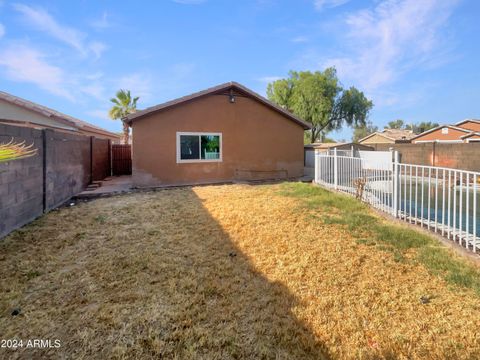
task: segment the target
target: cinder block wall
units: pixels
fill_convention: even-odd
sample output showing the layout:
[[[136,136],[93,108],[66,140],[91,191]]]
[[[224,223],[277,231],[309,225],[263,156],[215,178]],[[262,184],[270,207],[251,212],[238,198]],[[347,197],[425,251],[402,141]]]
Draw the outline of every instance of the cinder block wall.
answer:
[[[46,134],[46,209],[47,211],[61,204],[74,195],[82,191],[91,182],[90,167],[90,137],[73,135],[49,130],[45,130]]]
[[[398,151],[401,158],[401,162],[405,163],[452,168],[480,172],[480,143],[423,143],[419,144],[376,144],[372,146],[379,151],[385,151],[391,148]]]
[[[33,144],[38,151],[36,156],[6,163],[0,163],[0,238],[11,231],[31,221],[43,213],[43,136],[41,130],[3,125],[0,124],[0,143],[6,143],[13,139],[14,141],[19,142],[25,141],[28,144]]]
[[[0,125],[0,142],[5,143],[11,140],[32,144],[37,150],[37,155],[27,158],[0,164],[0,238],[17,228],[31,221],[46,212],[60,205],[76,194],[80,192],[93,180],[101,180],[110,174],[109,140],[99,139],[49,130],[38,130],[30,128],[5,125]]]

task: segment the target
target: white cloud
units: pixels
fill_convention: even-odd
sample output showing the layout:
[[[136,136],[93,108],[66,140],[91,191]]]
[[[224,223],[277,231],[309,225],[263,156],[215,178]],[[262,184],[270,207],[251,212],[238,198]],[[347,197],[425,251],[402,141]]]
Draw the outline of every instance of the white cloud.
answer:
[[[45,59],[45,55],[31,48],[21,45],[15,45],[5,48],[0,51],[0,65],[5,71],[6,76],[12,80],[17,81],[31,83],[51,93],[68,99],[74,101],[73,95],[67,88],[67,78],[63,70],[59,67],[48,64]]]
[[[151,83],[150,76],[146,74],[142,73],[134,73],[121,77],[116,83],[115,91],[122,89],[130,90],[133,96],[138,96],[144,101],[148,102],[152,95]]]
[[[99,82],[89,82],[89,83],[85,85],[80,87],[80,91],[92,97],[96,98],[100,100],[104,100],[107,98],[105,94],[105,88],[103,84]]]
[[[85,78],[91,81],[96,80],[98,80],[104,76],[103,72],[99,71],[93,73],[85,75]]]
[[[309,39],[305,36],[298,36],[291,39],[291,41],[295,43],[305,43],[309,41]]]
[[[87,34],[71,27],[59,23],[45,10],[41,8],[36,8],[26,5],[17,3],[12,5],[14,9],[23,15],[28,24],[35,28],[48,34],[54,38],[70,46],[80,52],[85,57],[88,53],[92,53],[97,59],[106,48],[106,46],[98,41],[94,41],[89,43],[86,42]]]
[[[13,4],[14,9],[21,13],[28,21],[33,26],[42,31],[82,52],[84,51],[84,46],[83,42],[85,37],[85,34],[70,27],[61,25],[47,12],[40,8],[35,8],[22,4]]]
[[[4,36],[5,32],[5,28],[0,22],[0,38]]]
[[[441,31],[446,25],[455,5],[458,0],[384,0],[371,10],[364,10],[350,14],[346,19],[345,24],[347,51],[349,55],[320,60],[319,67],[335,66],[341,78],[347,78],[366,91],[374,91],[386,85],[394,83],[400,75],[416,67],[429,65],[433,61],[439,64],[439,56],[443,56],[446,47],[445,38],[441,36]]]
[[[326,8],[332,8],[340,6],[350,1],[351,0],[314,0],[314,5],[317,10],[322,10]]]
[[[263,83],[270,83],[281,79],[281,77],[277,76],[267,76],[259,78],[257,80]]]
[[[190,5],[198,5],[206,2],[208,0],[174,0],[172,1],[179,4]]]
[[[193,63],[188,63],[182,62],[180,63],[174,64],[171,68],[171,75],[177,80],[181,80],[189,76],[194,72],[196,65]]]
[[[101,42],[97,41],[92,41],[88,46],[90,50],[93,54],[95,57],[95,59],[99,59],[104,51],[107,49],[107,46]]]
[[[109,19],[110,16],[109,16],[105,11],[100,18],[92,21],[91,20],[90,24],[92,27],[98,30],[102,30],[108,28],[109,28],[113,25],[112,24]]]
[[[86,114],[95,118],[106,120],[111,120],[108,115],[108,109],[94,109],[86,112]]]

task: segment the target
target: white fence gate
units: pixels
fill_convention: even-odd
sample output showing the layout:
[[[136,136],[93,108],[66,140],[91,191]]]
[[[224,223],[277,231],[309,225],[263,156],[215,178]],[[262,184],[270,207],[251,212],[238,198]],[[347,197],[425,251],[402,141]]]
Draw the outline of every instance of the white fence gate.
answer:
[[[410,223],[417,224],[444,236],[475,252],[480,251],[480,222],[478,218],[480,202],[479,193],[480,173],[446,168],[398,163],[398,152],[385,152],[361,151],[355,156],[340,156],[335,150],[332,154],[316,154],[315,163],[315,183],[355,196],[376,208]]]

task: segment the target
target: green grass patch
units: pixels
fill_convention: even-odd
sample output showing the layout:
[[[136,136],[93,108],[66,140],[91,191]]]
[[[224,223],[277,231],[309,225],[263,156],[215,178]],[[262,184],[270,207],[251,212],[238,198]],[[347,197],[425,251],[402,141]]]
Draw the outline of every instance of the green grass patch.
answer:
[[[25,275],[25,277],[28,279],[26,280],[30,280],[37,277],[41,275],[41,273],[39,271],[35,270],[32,270],[28,271]]]
[[[395,262],[406,262],[405,254],[407,250],[414,249],[416,254],[415,260],[424,265],[431,273],[441,276],[450,284],[472,289],[480,296],[480,270],[443,246],[439,241],[428,235],[400,225],[385,223],[381,218],[374,216],[368,206],[349,196],[332,192],[310,184],[300,183],[283,183],[279,192],[283,196],[293,197],[301,200],[301,208],[311,210],[308,216],[320,220],[325,224],[336,224],[345,227],[356,240],[357,244],[373,246],[380,250],[392,252]],[[312,214],[311,211],[317,211],[322,214]]]
[[[105,224],[107,220],[107,216],[102,214],[100,215],[98,215],[95,217],[94,218],[95,221],[101,224]]]

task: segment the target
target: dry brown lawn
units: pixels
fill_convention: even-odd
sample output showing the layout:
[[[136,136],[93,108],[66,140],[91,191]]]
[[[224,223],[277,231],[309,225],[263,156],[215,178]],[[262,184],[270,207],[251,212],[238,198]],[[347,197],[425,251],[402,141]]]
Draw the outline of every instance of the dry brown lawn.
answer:
[[[343,225],[320,222],[302,210],[299,199],[281,195],[282,184],[261,186],[231,185],[174,189],[101,199],[52,212],[4,239],[0,245],[0,334],[3,339],[61,339],[61,348],[45,350],[32,349],[0,350],[0,357],[112,358],[237,359],[319,359],[324,358],[357,359],[396,358],[405,359],[480,359],[480,299],[473,290],[452,286],[417,262],[395,260],[393,253],[359,243]],[[22,308],[19,316],[11,316],[12,308]],[[328,215],[317,209],[315,215],[320,218]],[[428,296],[429,301],[422,303],[421,296]]]

